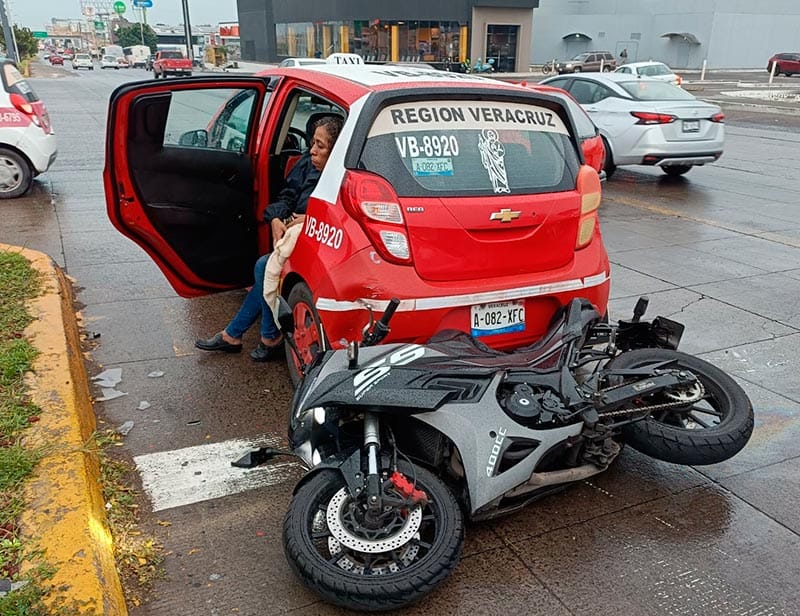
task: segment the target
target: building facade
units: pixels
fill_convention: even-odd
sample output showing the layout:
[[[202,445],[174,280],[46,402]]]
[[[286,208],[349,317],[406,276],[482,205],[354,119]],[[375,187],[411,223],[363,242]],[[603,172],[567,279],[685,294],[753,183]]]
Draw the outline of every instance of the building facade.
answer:
[[[362,0],[307,0],[303,2],[288,0],[237,0],[239,17],[242,59],[273,62],[289,57],[324,57],[335,52],[357,53],[367,61],[420,62],[443,64],[464,62],[468,57],[474,64],[479,57],[484,64],[491,59],[498,70],[511,72],[528,68],[531,51],[533,11],[539,4],[538,0],[408,0],[402,3],[396,3]]]
[[[670,0],[542,0],[534,13],[531,64],[542,64],[554,58],[569,58],[584,51],[597,50],[610,51],[618,58],[622,49],[626,49],[629,62],[653,59],[664,62],[674,68],[700,68],[706,60],[708,68],[765,68],[769,57],[777,52],[800,51],[800,1],[792,0]]]

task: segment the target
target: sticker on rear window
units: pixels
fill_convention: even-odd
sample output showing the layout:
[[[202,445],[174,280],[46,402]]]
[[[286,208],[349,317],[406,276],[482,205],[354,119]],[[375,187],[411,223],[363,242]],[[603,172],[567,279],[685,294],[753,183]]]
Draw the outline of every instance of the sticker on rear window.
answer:
[[[491,128],[497,130],[528,130],[569,134],[563,122],[554,111],[534,104],[515,103],[499,101],[421,101],[394,105],[381,110],[370,129],[369,138],[387,134],[398,134],[421,131],[431,132],[436,131],[449,132],[455,130],[473,130],[477,128]]]
[[[453,176],[453,163],[452,158],[411,158],[413,176]]]
[[[490,129],[483,129],[479,137],[478,147],[481,158],[481,163],[488,173],[490,181],[492,185],[494,194],[511,193],[509,186],[505,163],[505,148],[499,138],[497,131]]]

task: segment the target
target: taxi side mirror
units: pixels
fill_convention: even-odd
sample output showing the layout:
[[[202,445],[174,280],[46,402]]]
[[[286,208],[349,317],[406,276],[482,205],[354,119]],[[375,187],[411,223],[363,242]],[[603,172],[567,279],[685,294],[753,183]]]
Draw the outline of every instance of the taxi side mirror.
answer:
[[[202,129],[192,131],[188,131],[180,135],[178,144],[182,146],[197,147],[208,147],[208,134],[206,130]]]

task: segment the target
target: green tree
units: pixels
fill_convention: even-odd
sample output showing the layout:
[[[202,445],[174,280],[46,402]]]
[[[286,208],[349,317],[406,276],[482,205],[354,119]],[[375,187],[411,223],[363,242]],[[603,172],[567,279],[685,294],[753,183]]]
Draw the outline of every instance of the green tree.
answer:
[[[17,43],[17,47],[21,60],[26,58],[35,56],[38,51],[38,41],[34,38],[31,30],[27,27],[19,28],[16,24],[13,25],[14,35]],[[4,33],[2,28],[0,28],[0,44],[5,49],[7,49],[5,42]]]
[[[144,44],[150,48],[151,53],[155,53],[157,49],[157,36],[153,29],[148,25],[131,24],[127,26],[122,26],[117,29],[115,33],[119,45],[125,47],[142,44],[142,39],[144,39]]]

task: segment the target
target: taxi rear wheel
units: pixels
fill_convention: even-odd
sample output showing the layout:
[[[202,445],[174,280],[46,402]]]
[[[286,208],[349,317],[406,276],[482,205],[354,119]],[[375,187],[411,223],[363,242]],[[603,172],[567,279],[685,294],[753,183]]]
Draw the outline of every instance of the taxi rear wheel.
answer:
[[[288,297],[288,303],[293,313],[295,330],[293,335],[296,346],[304,364],[309,365],[318,352],[325,346],[320,319],[314,304],[313,295],[309,287],[304,283],[298,283],[291,290]],[[298,384],[301,378],[300,363],[294,352],[287,352],[287,363],[291,379],[294,385]]]
[[[12,150],[4,148],[0,148],[0,198],[6,199],[19,197],[27,192],[31,185],[33,178],[33,174],[30,166],[26,160],[20,155]]]

